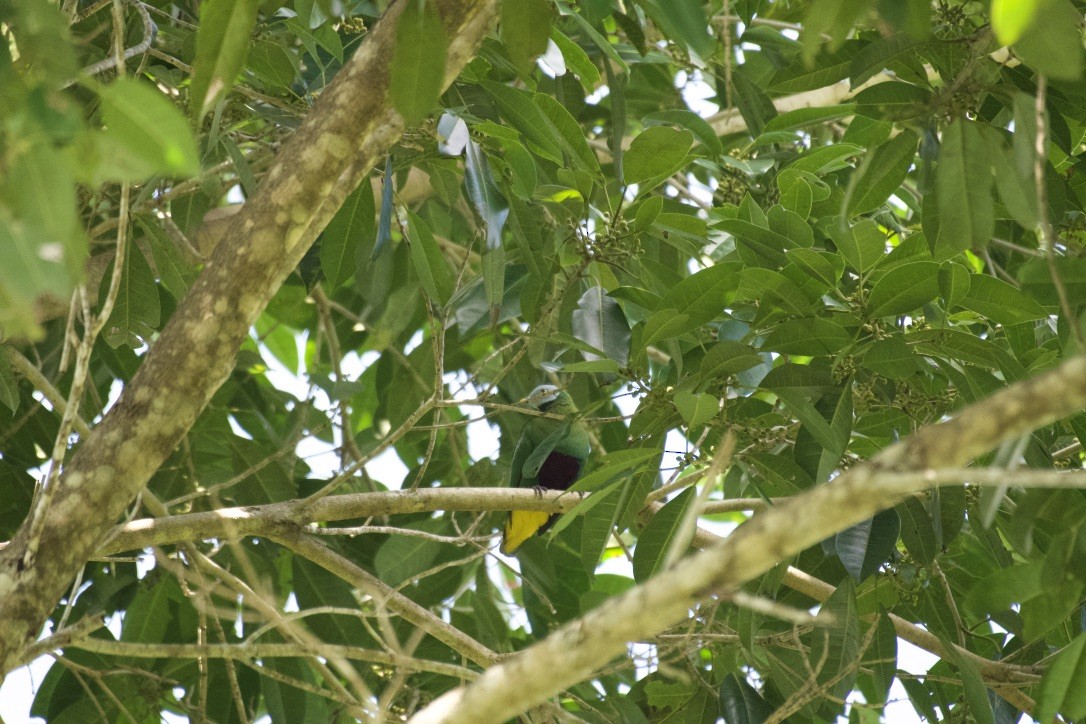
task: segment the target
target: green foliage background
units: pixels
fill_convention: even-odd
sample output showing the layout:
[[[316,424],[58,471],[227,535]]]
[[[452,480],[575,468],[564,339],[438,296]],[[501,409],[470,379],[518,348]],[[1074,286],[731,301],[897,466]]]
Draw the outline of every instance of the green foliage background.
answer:
[[[479,537],[501,524],[499,513],[423,513],[362,522],[424,531],[430,538],[383,532],[325,539],[340,552],[497,652],[515,652],[659,570],[693,494],[678,494],[642,528],[645,498],[660,484],[712,484],[709,501],[798,495],[960,407],[1081,353],[1086,301],[1086,104],[1081,1],[836,0],[719,2],[506,0],[500,28],[440,97],[446,43],[435,3],[411,0],[398,29],[390,98],[412,127],[343,207],[256,325],[230,378],[149,487],[175,513],[294,500],[323,486],[296,447],[310,437],[338,447],[345,470],[389,443],[409,471],[401,486],[501,486],[524,417],[507,409],[541,381],[569,388],[594,432],[590,502],[525,547],[518,574]],[[121,3],[123,46],[139,47],[152,21],[158,36],[125,64],[90,76],[79,71],[112,56],[110,10],[94,3],[0,0],[0,326],[9,357],[0,357],[0,536],[11,537],[25,519],[61,419],[8,360],[21,354],[65,394],[75,374],[66,341],[86,330],[82,308],[115,302],[88,361],[83,417],[103,413],[114,381],[127,381],[199,271],[208,248],[206,213],[254,191],[273,153],[378,19],[382,3],[294,0]],[[895,678],[922,718],[1014,722],[1017,712],[966,659],[943,659],[923,678],[897,672],[891,612],[986,659],[1023,666],[1019,690],[1037,703],[1037,718],[1085,717],[1086,498],[1081,490],[986,489],[959,486],[926,492],[785,562],[833,586],[834,627],[812,629],[719,601],[559,698],[561,706],[586,721],[762,721],[774,710],[800,721],[876,721]],[[343,719],[341,696],[305,657],[244,662],[121,658],[70,648],[41,684],[32,712],[49,720],[155,720],[163,710],[222,722],[268,714],[276,721]],[[123,614],[120,640],[133,643],[241,642],[265,624],[230,591],[194,586],[183,555],[168,547],[142,579],[131,557],[92,562],[52,623]],[[266,539],[194,542],[254,587],[310,613],[301,624],[321,642],[378,650],[411,641],[409,657],[463,665],[462,655],[397,618],[383,619],[341,579]],[[1082,468],[1086,412],[997,450],[979,464],[1017,468]],[[404,716],[461,682],[453,676],[358,662],[357,672],[392,717]],[[468,410],[451,403],[414,418],[433,395],[474,400],[501,434],[497,460],[469,455]],[[748,586],[750,592],[802,610],[819,602],[782,584],[785,566]],[[736,436],[732,464],[719,480],[700,479],[726,429]],[[273,359],[310,385],[305,397],[276,389],[265,374]],[[363,469],[338,492],[382,490]],[[115,259],[119,222],[130,237],[124,259]],[[704,520],[736,524],[749,513],[720,512]],[[352,351],[369,362],[358,375],[343,357]],[[670,430],[685,436],[684,450],[665,449]]]

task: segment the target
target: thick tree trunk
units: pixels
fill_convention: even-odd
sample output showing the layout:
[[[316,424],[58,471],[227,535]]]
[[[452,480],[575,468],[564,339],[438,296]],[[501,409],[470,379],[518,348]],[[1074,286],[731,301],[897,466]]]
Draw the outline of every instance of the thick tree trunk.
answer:
[[[393,5],[330,85],[296,133],[285,144],[256,195],[234,219],[228,232],[114,407],[68,460],[48,511],[36,556],[28,548],[28,523],[0,553],[0,675],[10,670],[24,647],[35,640],[50,612],[106,533],[180,441],[232,369],[238,348],[267,303],[347,196],[403,132],[403,121],[391,106],[388,90],[395,26],[403,1]],[[445,84],[449,84],[473,55],[498,18],[499,0],[436,0],[449,42]]]

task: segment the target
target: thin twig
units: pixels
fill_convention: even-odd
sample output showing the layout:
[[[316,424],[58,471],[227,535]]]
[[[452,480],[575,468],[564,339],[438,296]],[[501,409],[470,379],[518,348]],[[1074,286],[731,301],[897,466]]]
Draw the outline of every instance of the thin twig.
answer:
[[[1035,117],[1036,133],[1034,153],[1034,179],[1038,212],[1038,227],[1041,249],[1045,254],[1050,275],[1059,300],[1061,309],[1070,328],[1071,334],[1081,352],[1086,350],[1086,345],[1079,322],[1070,303],[1066,288],[1057,268],[1055,235],[1048,214],[1045,177],[1045,168],[1047,160],[1046,124],[1047,118],[1045,101],[1047,84],[1046,77],[1042,72],[1037,75],[1037,87],[1035,99]]]

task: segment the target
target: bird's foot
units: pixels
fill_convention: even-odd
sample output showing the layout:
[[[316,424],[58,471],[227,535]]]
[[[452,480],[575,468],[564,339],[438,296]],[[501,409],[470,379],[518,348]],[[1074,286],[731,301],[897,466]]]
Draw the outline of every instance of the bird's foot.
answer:
[[[543,498],[544,493],[547,489],[539,485],[537,485],[532,487],[537,497],[541,499]]]

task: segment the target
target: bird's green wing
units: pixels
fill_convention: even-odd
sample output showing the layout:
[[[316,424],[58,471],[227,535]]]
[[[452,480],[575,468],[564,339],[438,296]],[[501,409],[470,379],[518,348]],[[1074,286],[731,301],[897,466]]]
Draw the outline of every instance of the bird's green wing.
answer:
[[[548,435],[533,449],[523,465],[523,474],[525,479],[530,479],[534,481],[537,477],[540,469],[550,454],[561,445],[570,432],[570,422],[566,421]]]

